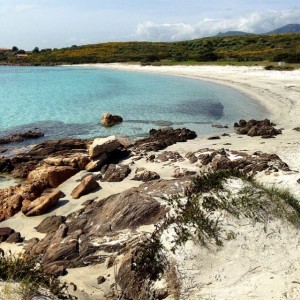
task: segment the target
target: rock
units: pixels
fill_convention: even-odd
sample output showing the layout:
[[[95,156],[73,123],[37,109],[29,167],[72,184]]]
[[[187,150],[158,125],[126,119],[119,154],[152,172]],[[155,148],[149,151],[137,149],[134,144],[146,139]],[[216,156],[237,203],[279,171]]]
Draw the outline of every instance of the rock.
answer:
[[[93,142],[89,149],[89,154],[92,159],[106,152],[111,152],[121,146],[119,142],[115,136],[110,136],[106,138],[96,138]]]
[[[209,139],[207,140],[213,140],[220,139],[220,136],[212,136],[207,138]]]
[[[300,127],[297,127],[292,130],[299,131],[300,133]]]
[[[11,172],[14,168],[12,164],[10,159],[2,156],[0,156],[0,172],[3,173],[7,173]]]
[[[15,232],[12,228],[8,227],[2,227],[4,228],[0,228],[0,243],[6,241],[9,236]]]
[[[68,166],[51,166],[43,165],[30,172],[27,179],[29,183],[37,182],[39,181],[43,182],[45,186],[48,186],[56,188],[57,187],[62,183],[80,171],[78,170]]]
[[[174,170],[174,174],[173,177],[178,178],[182,177],[195,175],[198,172],[194,171],[191,171],[184,168],[180,169],[182,168],[177,168]]]
[[[38,232],[43,233],[51,233],[56,231],[63,222],[64,224],[64,222],[66,218],[63,216],[50,216],[46,218],[36,227],[35,228]]]
[[[13,134],[2,138],[0,138],[0,144],[7,144],[15,142],[21,142],[27,139],[35,139],[44,136],[44,133],[43,133],[39,131],[34,131],[30,130],[26,132]]]
[[[162,161],[162,162],[169,161],[169,160],[175,162],[179,161],[177,160],[181,160],[183,159],[181,155],[177,152],[169,151],[163,151],[163,152],[158,155],[157,155],[156,159]]]
[[[123,122],[123,118],[120,116],[116,115],[112,115],[108,113],[104,113],[101,119],[101,124],[105,127],[111,127],[122,122]]]
[[[106,153],[101,153],[97,158],[97,159],[91,161],[86,165],[85,170],[89,172],[93,172],[101,170],[102,166],[107,162],[108,157]]]
[[[282,133],[281,129],[277,129],[273,126],[277,126],[271,122],[267,119],[259,121],[252,119],[247,122],[244,120],[240,120],[238,130],[237,128],[237,133],[240,134],[251,136],[261,136],[265,138],[273,137],[274,136]]]
[[[133,179],[134,180],[146,182],[154,180],[160,179],[160,177],[156,172],[144,170],[145,171],[137,172]]]
[[[120,165],[110,164],[106,169],[103,175],[102,181],[115,182],[119,182],[121,181],[128,176],[131,171],[131,170],[128,165]]]
[[[213,124],[212,123],[212,127],[217,128],[228,128],[228,126],[227,125]]]
[[[8,238],[7,238],[5,242],[8,243],[19,243],[23,242],[24,239],[22,238],[20,233],[19,232],[15,232],[11,234],[10,234]]]
[[[300,184],[300,177],[297,181],[298,184]]]
[[[107,269],[111,268],[114,264],[116,260],[116,256],[112,255],[113,256],[108,257],[105,262],[105,265]]]
[[[84,195],[88,194],[99,188],[100,186],[96,180],[94,179],[92,175],[85,177],[79,185],[74,188],[71,194],[71,196],[74,198],[72,199],[77,199]]]
[[[49,274],[57,276],[62,276],[66,275],[66,268],[62,265],[61,265],[54,263],[48,263],[50,264],[45,264],[43,267],[44,271]]]
[[[57,190],[51,191],[52,191],[48,193],[44,193],[42,196],[31,202],[29,201],[23,201],[22,212],[27,216],[34,216],[41,215],[48,212],[49,211],[53,208],[55,207],[59,200],[61,198],[65,196],[61,191]]]
[[[99,285],[105,282],[106,280],[104,276],[100,276],[97,278],[97,282]]]
[[[193,164],[197,162],[198,160],[198,158],[194,155],[192,155],[189,159],[190,164]]]
[[[153,129],[149,131],[150,137],[136,141],[134,145],[130,149],[136,153],[154,151],[158,151],[164,149],[169,146],[178,142],[185,142],[189,139],[193,139],[197,137],[195,132],[185,128],[179,129],[174,129],[170,128],[165,130],[161,129],[157,130]]]

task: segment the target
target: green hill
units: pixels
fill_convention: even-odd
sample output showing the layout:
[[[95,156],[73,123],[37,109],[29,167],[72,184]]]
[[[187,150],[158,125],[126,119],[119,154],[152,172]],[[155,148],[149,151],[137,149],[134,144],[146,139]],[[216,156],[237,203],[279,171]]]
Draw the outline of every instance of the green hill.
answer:
[[[165,43],[163,42],[114,42],[80,46],[73,46],[68,48],[56,49],[48,49],[41,52],[36,51],[30,54],[26,57],[17,57],[13,52],[0,54],[0,63],[4,64],[43,65],[69,64],[92,63],[133,62],[151,63],[162,60],[178,62],[183,61],[194,61],[198,62],[217,61],[275,61],[284,60],[288,62],[296,63],[300,62],[300,33],[294,34],[264,35],[229,36],[223,37],[210,37],[187,41]]]

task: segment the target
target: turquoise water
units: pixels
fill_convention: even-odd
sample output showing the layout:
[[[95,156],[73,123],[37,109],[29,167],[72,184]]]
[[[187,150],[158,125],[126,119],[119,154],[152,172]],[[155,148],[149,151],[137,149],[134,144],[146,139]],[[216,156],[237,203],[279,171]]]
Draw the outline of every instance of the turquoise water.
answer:
[[[199,134],[217,133],[216,129],[211,127],[211,123],[227,124],[231,125],[239,119],[262,118],[267,116],[266,110],[257,103],[236,90],[224,86],[202,81],[172,76],[101,69],[70,67],[0,67],[0,135],[26,129],[39,128],[46,133],[46,138],[106,136],[112,134],[120,134],[132,136],[143,136],[152,128],[157,128],[161,125],[170,125],[174,127],[187,127],[194,130]],[[99,122],[104,111],[120,115],[126,120],[121,124],[109,129],[101,127]]]

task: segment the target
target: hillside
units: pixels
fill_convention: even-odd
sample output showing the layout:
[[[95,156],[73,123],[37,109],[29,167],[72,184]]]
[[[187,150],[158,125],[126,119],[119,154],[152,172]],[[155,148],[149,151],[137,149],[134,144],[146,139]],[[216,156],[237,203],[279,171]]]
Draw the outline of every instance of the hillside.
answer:
[[[274,30],[267,33],[265,34],[278,34],[295,33],[300,33],[300,24],[289,24]]]
[[[31,53],[24,57],[18,57],[12,52],[0,53],[0,63],[4,64],[43,65],[75,64],[86,63],[136,62],[149,63],[161,60],[166,60],[178,62],[183,61],[196,61],[200,62],[221,60],[219,61],[278,61],[283,59],[289,62],[300,63],[300,34],[264,35],[229,36],[223,37],[210,37],[187,41],[173,42],[168,43],[164,42],[114,42],[71,47],[59,49],[49,49],[39,52]]]

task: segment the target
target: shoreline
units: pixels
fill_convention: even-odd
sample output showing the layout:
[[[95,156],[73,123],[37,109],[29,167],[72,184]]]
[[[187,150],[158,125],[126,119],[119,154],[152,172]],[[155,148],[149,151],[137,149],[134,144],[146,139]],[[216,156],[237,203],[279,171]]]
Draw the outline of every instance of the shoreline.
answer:
[[[260,67],[232,66],[144,66],[122,63],[113,63],[111,64],[90,64],[72,65],[75,67],[82,67],[103,68],[127,71],[142,72],[169,75],[178,76],[212,82],[230,87],[237,90],[251,98],[252,100],[257,101],[269,111],[271,119],[276,122],[280,126],[289,129],[299,126],[298,118],[300,117],[300,87],[298,90],[296,86],[300,86],[300,70],[288,71],[268,71]]]

